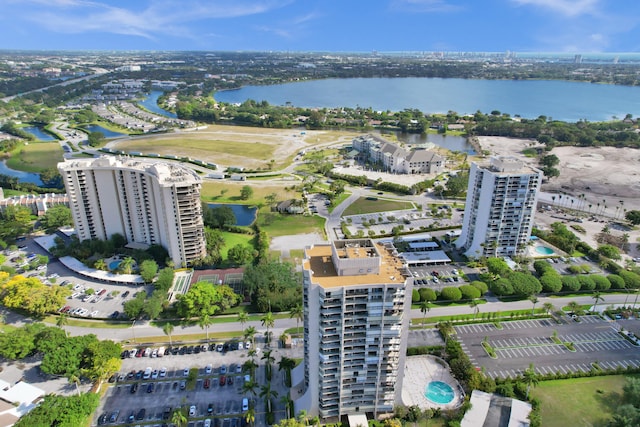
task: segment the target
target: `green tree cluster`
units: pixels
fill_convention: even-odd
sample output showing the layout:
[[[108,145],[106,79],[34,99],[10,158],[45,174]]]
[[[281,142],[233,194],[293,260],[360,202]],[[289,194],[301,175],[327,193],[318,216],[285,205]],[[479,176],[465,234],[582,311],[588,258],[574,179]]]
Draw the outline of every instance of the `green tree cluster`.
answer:
[[[97,393],[83,393],[85,394],[67,396],[52,394],[46,395],[42,401],[31,411],[16,422],[15,427],[34,427],[39,426],[76,427],[88,424],[90,418],[99,405],[100,397]]]
[[[301,290],[301,277],[292,264],[275,260],[271,260],[247,267],[244,273],[243,279],[246,291],[250,294],[257,310],[262,312],[271,311],[287,311],[296,306],[302,297]]]
[[[66,301],[67,296],[71,294],[70,290],[65,287],[57,286],[47,286],[35,277],[30,277],[26,278],[20,275],[10,277],[6,272],[0,272],[0,299],[6,307],[24,310],[36,316],[42,316],[48,313],[53,312],[63,306]]]
[[[240,302],[240,296],[235,293],[232,288],[226,285],[215,285],[208,282],[197,282],[189,288],[186,294],[179,296],[176,305],[177,311],[180,316],[187,318],[201,318],[205,316],[212,316],[228,309],[236,305]]]

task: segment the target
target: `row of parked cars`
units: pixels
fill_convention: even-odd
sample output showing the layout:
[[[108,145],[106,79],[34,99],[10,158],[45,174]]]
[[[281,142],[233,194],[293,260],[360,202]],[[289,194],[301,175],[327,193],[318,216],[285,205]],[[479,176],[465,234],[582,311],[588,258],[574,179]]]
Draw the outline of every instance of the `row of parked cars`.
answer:
[[[215,351],[223,353],[229,351],[233,351],[243,349],[250,349],[253,344],[249,341],[244,342],[240,341],[233,341],[225,343],[217,343],[179,346],[154,348],[150,347],[137,349],[138,348],[129,349],[122,352],[121,357],[122,359],[138,357],[152,357],[150,358],[161,357],[171,355],[198,354],[202,352]]]

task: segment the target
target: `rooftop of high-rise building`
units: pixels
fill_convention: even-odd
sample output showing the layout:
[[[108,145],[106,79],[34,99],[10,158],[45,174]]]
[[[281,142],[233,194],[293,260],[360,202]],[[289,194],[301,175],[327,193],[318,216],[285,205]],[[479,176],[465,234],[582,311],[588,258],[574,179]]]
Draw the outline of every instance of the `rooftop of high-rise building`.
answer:
[[[403,273],[404,267],[402,260],[392,253],[393,249],[379,243],[375,243],[370,239],[355,239],[353,240],[339,240],[324,244],[315,245],[305,250],[306,258],[303,263],[304,268],[311,271],[312,281],[325,288],[355,285],[399,283],[404,283],[405,277]]]
[[[537,173],[541,172],[537,169],[512,156],[491,156],[489,165],[483,164],[479,164],[479,166],[498,173]]]
[[[101,157],[89,159],[80,159],[66,160],[58,166],[67,169],[108,168],[119,168],[139,171],[147,173],[156,177],[161,184],[183,183],[190,184],[201,183],[201,178],[194,171],[181,165],[155,159],[148,159],[134,158],[126,156],[101,156]]]

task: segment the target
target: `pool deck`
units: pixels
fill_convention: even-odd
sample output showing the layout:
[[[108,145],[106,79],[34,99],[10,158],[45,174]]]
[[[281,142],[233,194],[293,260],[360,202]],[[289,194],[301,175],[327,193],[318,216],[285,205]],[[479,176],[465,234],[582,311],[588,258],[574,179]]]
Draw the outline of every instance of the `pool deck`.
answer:
[[[526,256],[533,258],[543,258],[564,256],[568,256],[568,254],[551,244],[543,240],[537,239],[533,240],[533,244],[526,249]],[[536,249],[538,247],[543,247],[548,248],[553,250],[553,252],[548,254],[539,253]]]
[[[425,355],[407,357],[405,364],[405,371],[402,389],[402,404],[409,406],[415,405],[423,409],[433,408],[448,409],[454,408],[463,402],[463,395],[460,387],[447,368],[443,367],[434,357]],[[430,401],[425,397],[426,385],[432,381],[441,381],[451,386],[454,391],[455,396],[451,403],[445,404],[438,404]]]

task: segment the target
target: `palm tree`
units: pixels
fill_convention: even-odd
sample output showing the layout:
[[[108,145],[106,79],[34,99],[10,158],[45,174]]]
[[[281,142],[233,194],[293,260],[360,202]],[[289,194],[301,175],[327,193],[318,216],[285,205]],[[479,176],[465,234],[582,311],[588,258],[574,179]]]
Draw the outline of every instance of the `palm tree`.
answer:
[[[244,413],[245,421],[252,427],[255,421],[255,409],[251,407]]]
[[[595,302],[593,308],[593,312],[597,311],[596,310],[597,305],[599,301],[604,301],[604,299],[601,295],[601,292],[596,290],[593,294],[592,297],[593,298]]]
[[[253,345],[255,336],[257,334],[257,330],[252,326],[248,326],[244,331],[244,337],[245,339],[249,339],[252,343]]]
[[[538,302],[539,302],[538,298],[534,295],[533,295],[529,297],[530,302],[531,300],[532,306],[532,311],[531,315],[534,316],[535,312],[535,307]]]
[[[198,320],[198,324],[202,329],[206,330],[206,338],[208,342],[209,338],[208,331],[209,327],[213,322],[209,315],[205,314]]]
[[[107,269],[107,265],[104,259],[100,258],[102,259],[98,259],[94,264],[94,268],[99,270],[106,271]]]
[[[280,371],[285,370],[285,385],[291,388],[291,372],[293,368],[294,368],[296,364],[295,360],[294,360],[283,355],[278,363]]]
[[[174,411],[171,418],[171,423],[175,425],[177,427],[182,427],[186,425],[188,421],[188,419],[182,408],[179,408],[175,410]]]
[[[69,381],[74,383],[76,387],[76,391],[78,396],[80,396],[80,392],[79,389],[78,384],[80,380],[79,375],[76,373],[69,375],[68,379]]]
[[[300,410],[297,417],[298,420],[301,424],[308,425],[309,421],[309,419],[308,414],[306,410]]]
[[[575,301],[572,301],[567,304],[567,306],[570,311],[577,315],[578,313],[582,311],[581,305],[579,304]]]
[[[543,308],[547,314],[551,314],[549,313],[555,309],[555,308],[552,303],[548,302],[544,303],[543,304]]]
[[[254,359],[257,354],[257,352],[255,348],[251,348],[248,353],[248,355],[251,359],[251,361],[254,361]]]
[[[276,390],[272,390],[271,387],[271,383],[268,381],[265,385],[261,386],[259,395],[260,397],[265,399],[265,403],[267,407],[267,411],[271,413],[271,400],[272,398],[276,398],[278,396],[278,392]]]
[[[266,350],[261,358],[261,360],[265,360],[265,373],[268,380],[271,380],[272,372],[272,365],[275,361],[275,358],[271,355],[272,351],[273,350]]]
[[[244,326],[248,320],[249,317],[247,313],[245,312],[239,312],[238,315],[238,321],[241,323],[242,327],[243,329],[244,327]]]
[[[285,406],[285,410],[286,418],[287,419],[291,418],[290,409],[290,405],[291,407],[292,400],[289,394],[290,393],[286,393],[281,396],[280,402]]]
[[[169,336],[170,342],[170,346],[172,346],[172,335],[171,335],[174,329],[174,325],[171,323],[168,322],[164,324],[162,329],[165,335]]]
[[[423,328],[425,328],[426,322],[425,324],[426,315],[430,310],[430,308],[429,301],[425,301],[427,300],[420,302],[420,310],[423,315]]]
[[[273,312],[268,311],[270,312],[265,313],[261,319],[262,326],[266,327],[267,331],[265,335],[269,338],[269,329],[275,326],[275,319],[272,313]],[[269,344],[270,339],[267,339],[267,347]]]
[[[118,267],[118,268],[122,273],[126,274],[130,274],[132,273],[134,264],[135,264],[135,260],[131,257],[125,257],[121,262]]]
[[[64,326],[68,325],[69,320],[69,316],[66,314],[64,313],[59,315],[57,320],[56,321],[56,326],[62,329]]]
[[[479,304],[478,300],[474,298],[469,302],[469,306],[474,310],[474,319],[475,319],[479,311]]]
[[[242,386],[242,393],[245,394],[249,394],[255,397],[257,392],[258,385],[255,381],[251,380],[252,381],[245,382]]]
[[[303,308],[302,304],[296,304],[290,311],[290,318],[294,318],[295,316],[296,322],[296,333],[299,333],[299,322],[303,320],[304,311]]]
[[[522,378],[523,382],[527,385],[527,390],[526,397],[528,401],[530,388],[537,386],[539,382],[539,378],[535,371],[533,363],[531,363],[527,369],[523,373]]]

